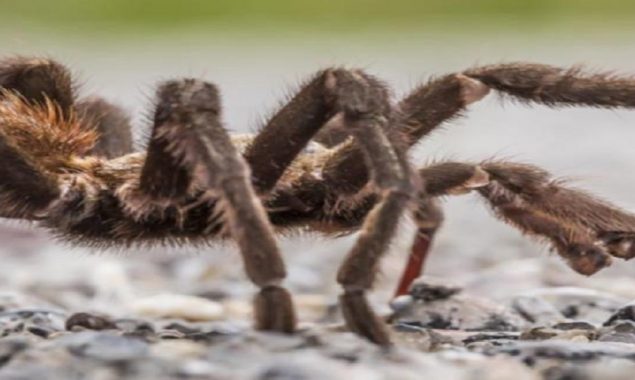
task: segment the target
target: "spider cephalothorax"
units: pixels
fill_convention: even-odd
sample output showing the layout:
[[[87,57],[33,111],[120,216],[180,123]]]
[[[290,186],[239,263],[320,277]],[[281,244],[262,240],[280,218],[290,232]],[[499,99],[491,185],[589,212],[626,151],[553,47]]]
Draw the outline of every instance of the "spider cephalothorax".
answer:
[[[543,65],[519,63],[479,67],[431,80],[394,105],[385,84],[362,71],[334,68],[318,72],[252,136],[229,136],[222,125],[219,93],[213,84],[193,79],[172,80],[158,86],[151,137],[145,153],[132,153],[129,120],[122,110],[97,97],[77,101],[68,71],[58,63],[43,59],[12,58],[0,64],[0,216],[35,221],[66,240],[100,246],[163,243],[204,243],[230,236],[239,246],[249,279],[261,289],[255,300],[255,320],[258,329],[291,332],[295,327],[295,315],[289,293],[282,286],[286,271],[274,238],[275,232],[298,228],[331,234],[362,230],[336,277],[344,289],[340,302],[348,327],[382,346],[390,343],[388,332],[366,303],[365,294],[372,286],[381,259],[404,212],[410,215],[419,227],[412,254],[398,292],[403,293],[418,274],[431,241],[443,218],[435,198],[474,191],[481,195],[500,218],[530,235],[545,239],[578,272],[589,275],[609,264],[611,256],[627,259],[635,257],[635,216],[551,178],[549,174],[535,166],[501,161],[472,163],[441,162],[414,171],[406,158],[409,147],[493,89],[521,100],[556,106],[580,105],[607,107],[635,107],[635,80]]]

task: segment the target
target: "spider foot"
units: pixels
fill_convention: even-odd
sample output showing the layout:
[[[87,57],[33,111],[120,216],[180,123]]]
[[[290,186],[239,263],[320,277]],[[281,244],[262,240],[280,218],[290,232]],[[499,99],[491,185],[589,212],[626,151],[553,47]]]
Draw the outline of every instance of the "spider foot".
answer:
[[[588,276],[592,275],[611,264],[612,260],[605,250],[598,246],[587,244],[573,244],[560,250],[561,255],[572,269],[581,274]]]
[[[391,346],[389,334],[384,323],[372,310],[367,301],[363,291],[346,291],[340,298],[340,303],[346,323],[352,332],[365,337],[373,343],[383,346]]]
[[[262,289],[256,296],[254,303],[254,310],[257,330],[272,331],[286,333],[294,333],[296,324],[296,317],[290,293],[286,289],[276,286],[270,286]]]
[[[599,234],[598,237],[611,255],[625,260],[629,260],[635,257],[635,233],[631,232],[617,231],[607,231]]]

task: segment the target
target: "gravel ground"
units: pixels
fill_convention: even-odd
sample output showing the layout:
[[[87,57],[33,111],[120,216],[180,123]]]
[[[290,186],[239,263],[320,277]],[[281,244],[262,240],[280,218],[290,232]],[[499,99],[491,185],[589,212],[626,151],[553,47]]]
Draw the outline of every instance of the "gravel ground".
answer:
[[[244,278],[235,247],[222,245],[201,253],[190,249],[95,253],[54,242],[46,233],[16,222],[4,222],[0,231],[0,379],[324,379],[411,379],[421,378],[470,379],[629,379],[635,368],[635,266],[621,262],[589,279],[575,274],[539,244],[523,239],[517,232],[493,219],[474,197],[447,199],[446,225],[438,239],[427,272],[409,296],[388,304],[411,238],[412,226],[406,221],[385,264],[372,300],[378,310],[390,320],[397,347],[387,353],[344,331],[336,304],[338,289],[333,279],[337,265],[356,236],[327,240],[312,235],[281,240],[290,269],[289,286],[295,293],[303,330],[292,337],[257,333],[250,329],[250,299],[255,289]],[[172,76],[194,75],[216,81],[223,90],[227,124],[237,133],[255,128],[259,114],[266,114],[293,83],[317,69],[332,64],[360,65],[392,83],[399,95],[430,74],[451,71],[475,64],[523,59],[564,65],[584,62],[591,66],[634,72],[635,45],[631,42],[599,36],[592,40],[518,39],[508,36],[462,39],[429,35],[369,40],[334,40],[312,37],[275,43],[251,37],[229,43],[216,35],[205,39],[185,36],[98,44],[11,32],[0,44],[0,54],[49,54],[69,64],[79,75],[87,92],[98,92],[128,107],[141,131],[154,82]],[[532,108],[502,103],[493,96],[478,104],[463,118],[419,146],[413,160],[422,163],[441,158],[476,160],[497,156],[538,164],[634,211],[634,178],[628,174],[635,172],[635,113],[628,111]],[[442,299],[431,296],[439,286],[454,286],[458,291]]]

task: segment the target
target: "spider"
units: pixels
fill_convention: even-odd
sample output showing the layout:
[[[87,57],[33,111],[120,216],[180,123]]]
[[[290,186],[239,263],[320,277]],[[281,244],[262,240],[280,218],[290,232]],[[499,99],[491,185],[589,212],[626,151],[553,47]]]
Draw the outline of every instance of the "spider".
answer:
[[[78,99],[68,68],[50,59],[14,57],[0,63],[0,216],[33,221],[66,241],[99,247],[141,244],[203,244],[230,237],[238,245],[248,278],[259,288],[254,300],[255,328],[291,334],[297,327],[291,295],[282,285],[286,272],[274,235],[289,230],[311,230],[329,235],[361,231],[336,276],[343,288],[341,307],[348,329],[379,345],[391,345],[388,329],[369,307],[365,295],[372,287],[379,265],[403,214],[410,214],[418,229],[412,252],[397,293],[403,294],[420,270],[433,238],[443,219],[438,197],[476,191],[500,218],[527,234],[545,239],[575,271],[589,276],[609,264],[612,256],[628,260],[635,256],[635,216],[582,191],[570,187],[536,166],[506,161],[486,161],[478,163],[442,162],[418,169],[411,168],[407,155],[409,148],[493,90],[521,101],[552,106],[635,107],[635,80],[610,74],[588,74],[577,68],[561,68],[539,64],[515,63],[482,66],[432,79],[418,87],[399,102],[393,103],[386,84],[361,70],[334,67],[317,72],[263,124],[256,136],[230,136],[222,125],[220,96],[215,85],[196,79],[169,80],[157,87],[150,140],[145,152],[133,152],[129,120],[123,110],[98,97]]]

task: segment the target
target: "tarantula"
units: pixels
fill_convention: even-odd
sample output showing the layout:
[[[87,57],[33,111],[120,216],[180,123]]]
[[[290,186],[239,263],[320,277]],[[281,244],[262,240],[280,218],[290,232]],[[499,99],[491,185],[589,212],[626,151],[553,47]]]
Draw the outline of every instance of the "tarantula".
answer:
[[[301,228],[329,234],[362,230],[336,275],[344,290],[339,301],[349,329],[380,345],[390,345],[388,330],[366,302],[365,293],[372,287],[380,262],[403,214],[409,211],[419,230],[398,293],[403,293],[418,274],[431,241],[443,218],[436,198],[473,191],[481,195],[499,218],[527,234],[543,238],[577,271],[588,276],[609,264],[611,256],[626,259],[635,257],[635,216],[581,191],[568,187],[538,167],[500,160],[477,163],[443,162],[415,170],[408,164],[407,149],[493,89],[518,100],[556,106],[635,107],[635,80],[606,74],[587,74],[576,68],[567,69],[538,64],[516,63],[482,66],[430,80],[393,105],[386,84],[359,69],[329,68],[314,74],[291,99],[269,118],[255,136],[230,137],[222,125],[219,93],[214,85],[197,79],[171,80],[158,85],[152,131],[145,153],[132,152],[129,119],[121,109],[97,97],[77,100],[70,74],[64,66],[49,59],[13,58],[0,62],[0,216],[34,221],[70,242],[100,246],[160,243],[205,243],[230,236],[239,246],[248,278],[260,289],[254,300],[255,328],[289,333],[295,330],[296,320],[291,296],[281,284],[287,273],[274,237],[276,232]]]

